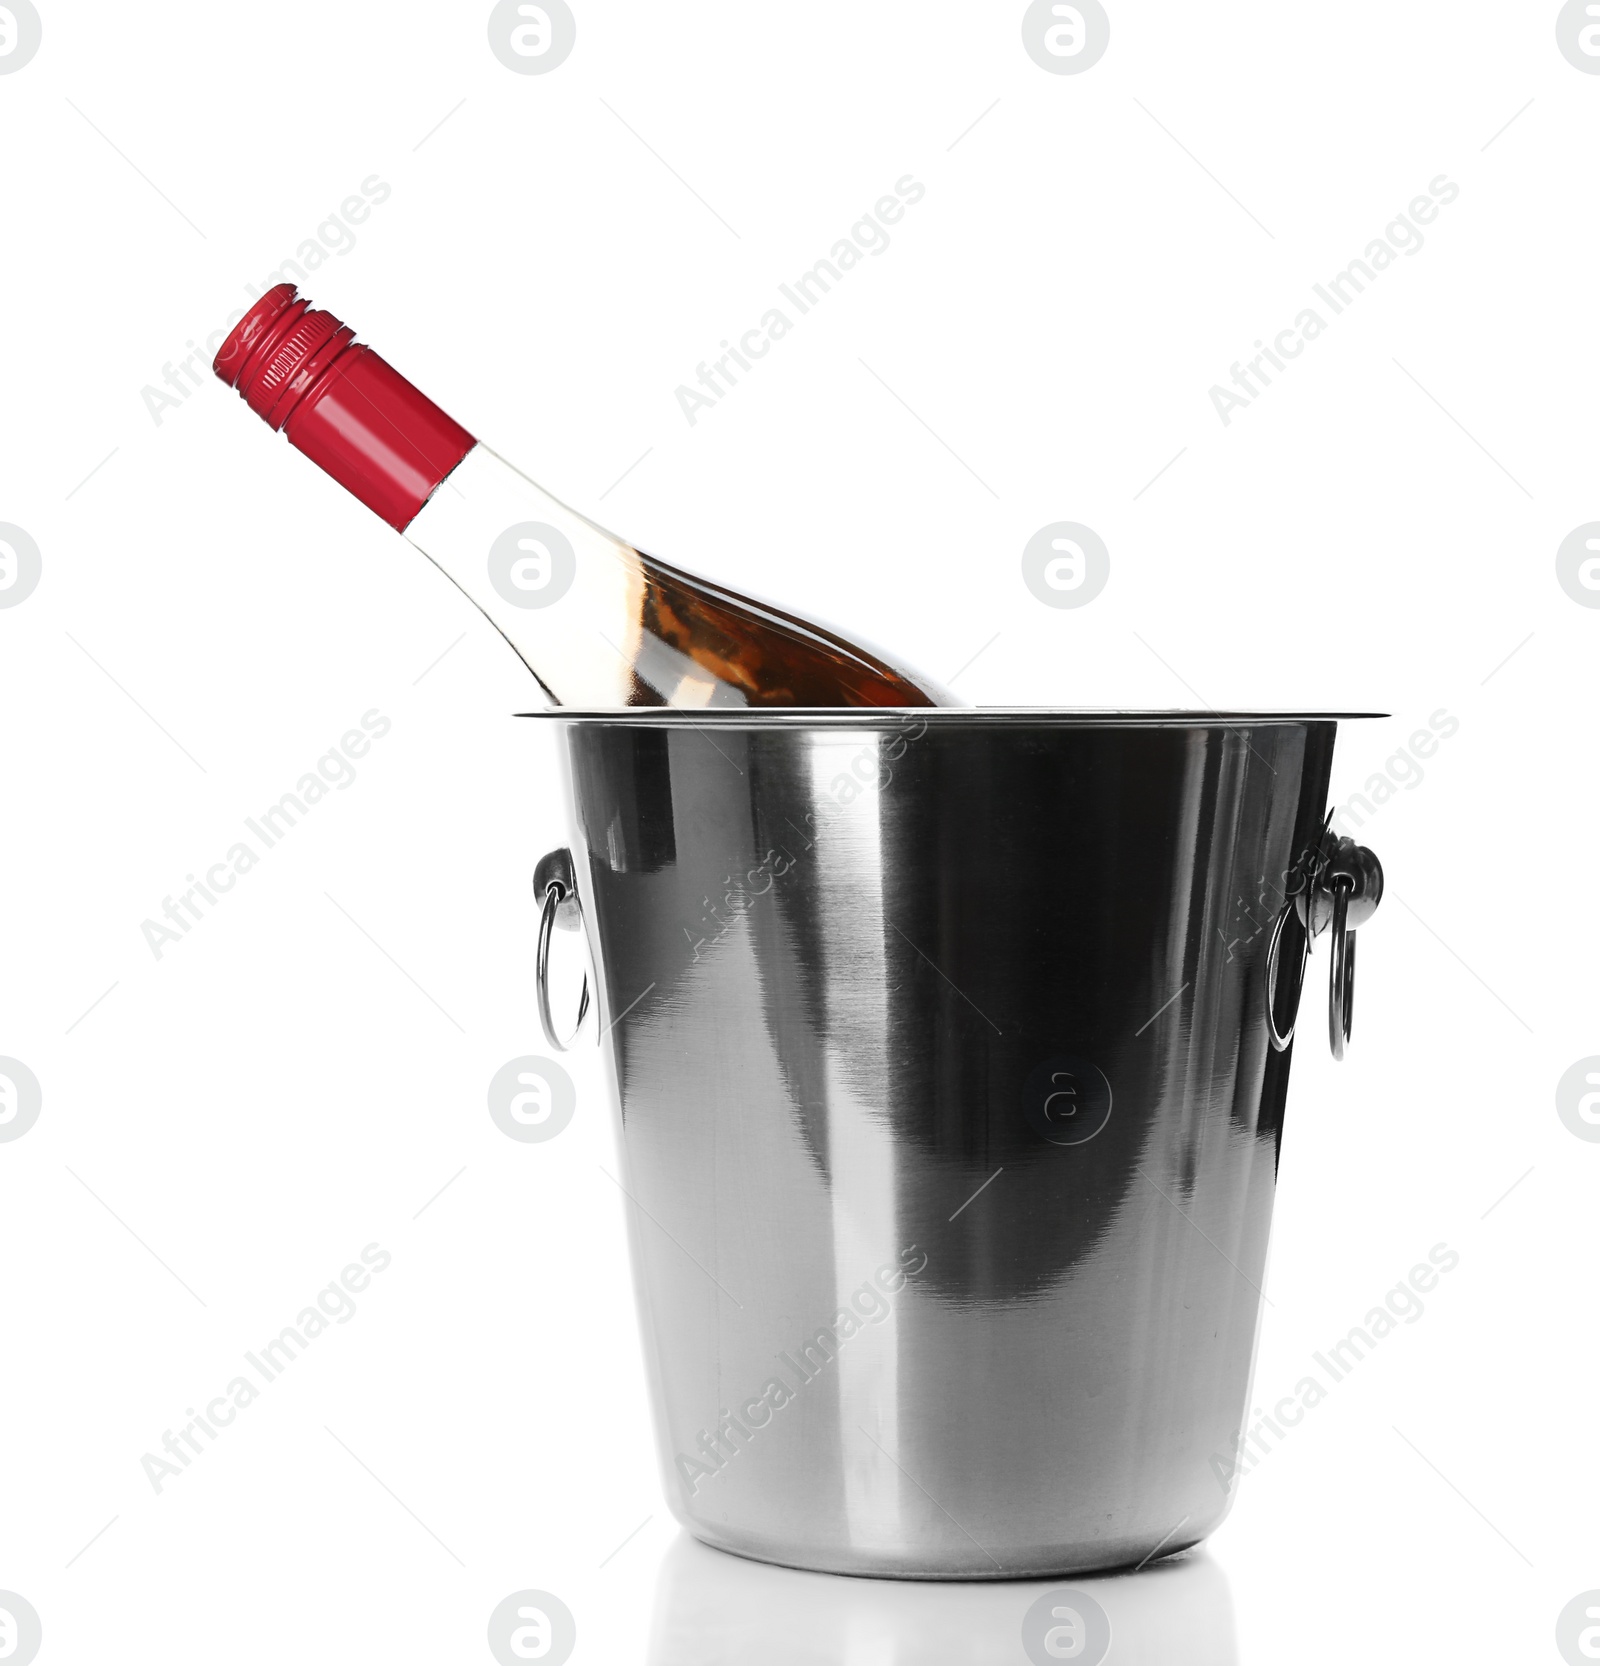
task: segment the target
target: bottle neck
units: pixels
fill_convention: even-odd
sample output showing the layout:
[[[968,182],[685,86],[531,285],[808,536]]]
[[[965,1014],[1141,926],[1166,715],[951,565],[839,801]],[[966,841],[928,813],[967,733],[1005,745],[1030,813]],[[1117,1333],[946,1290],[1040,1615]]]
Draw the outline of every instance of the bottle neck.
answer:
[[[472,448],[404,530],[404,537],[427,557],[479,608],[558,704],[623,706],[635,702],[633,666],[641,650],[640,620],[644,593],[643,558],[630,546],[559,501],[481,444]]]

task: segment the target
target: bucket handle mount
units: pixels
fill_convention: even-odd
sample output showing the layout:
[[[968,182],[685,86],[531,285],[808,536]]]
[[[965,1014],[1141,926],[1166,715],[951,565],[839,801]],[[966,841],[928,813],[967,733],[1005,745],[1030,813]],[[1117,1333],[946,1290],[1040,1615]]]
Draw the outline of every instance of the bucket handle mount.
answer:
[[[1383,893],[1383,871],[1375,853],[1347,837],[1331,834],[1331,816],[1317,844],[1304,856],[1291,877],[1290,894],[1278,913],[1268,945],[1265,984],[1265,1004],[1268,1034],[1274,1051],[1285,1051],[1293,1039],[1306,970],[1314,938],[1330,928],[1332,935],[1328,1019],[1330,1048],[1335,1059],[1343,1060],[1352,1031],[1357,928],[1373,916]],[[1291,913],[1298,914],[1304,930],[1294,1009],[1286,1031],[1280,1031],[1275,1011],[1282,935]]]

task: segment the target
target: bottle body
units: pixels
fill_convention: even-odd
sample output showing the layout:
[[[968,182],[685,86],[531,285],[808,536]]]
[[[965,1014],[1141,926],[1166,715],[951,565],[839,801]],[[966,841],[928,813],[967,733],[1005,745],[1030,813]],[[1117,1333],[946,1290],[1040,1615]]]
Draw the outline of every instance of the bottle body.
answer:
[[[310,310],[288,284],[264,296],[223,344],[214,368],[265,420],[407,538],[477,605],[557,704],[580,706],[931,706],[957,703],[936,685],[821,625],[708,583],[650,557],[563,504],[478,442],[327,313]]]

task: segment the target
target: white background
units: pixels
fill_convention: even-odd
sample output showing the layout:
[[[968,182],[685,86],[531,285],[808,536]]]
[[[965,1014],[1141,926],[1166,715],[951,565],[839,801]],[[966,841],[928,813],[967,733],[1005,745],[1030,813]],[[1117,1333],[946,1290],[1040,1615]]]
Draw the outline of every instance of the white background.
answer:
[[[1335,1066],[1311,1024],[1292,1082],[1256,1401],[1269,1405],[1441,1241],[1461,1265],[1255,1472],[1195,1570],[1098,1588],[1124,1639],[1166,1624],[1171,1648],[1121,1659],[1555,1661],[1558,1611],[1600,1581],[1594,1280],[1599,1153],[1557,1118],[1556,1080],[1599,1046],[1594,983],[1595,669],[1600,620],[1556,584],[1556,545],[1597,508],[1594,157],[1600,86],[1558,53],[1550,3],[1336,7],[1111,0],[1111,49],[1085,74],[1048,75],[1021,48],[1021,6],[579,3],[577,49],[551,74],[514,75],[489,52],[484,4],[130,5],[42,0],[43,50],[0,84],[0,516],[38,541],[42,582],[0,620],[1,1047],[42,1081],[39,1123],[0,1151],[0,1581],[42,1614],[45,1662],[485,1661],[489,1610],[523,1586],[556,1592],[578,1619],[578,1661],[1016,1660],[1029,1589],[942,1593],[773,1574],[682,1546],[655,1479],[598,1054],[577,1053],[578,1115],[548,1144],[512,1143],[485,1112],[490,1075],[540,1043],[532,1006],[533,862],[564,835],[548,733],[508,715],[533,701],[519,663],[432,568],[211,381],[153,419],[144,389],[217,328],[373,174],[392,191],[304,286],[478,434],[563,498],[666,558],[845,623],[984,703],[1381,709],[1394,719],[1342,729],[1333,790],[1344,801],[1443,708],[1460,729],[1359,831],[1384,859],[1390,896],[1364,937],[1355,1045]],[[373,1240],[394,1262],[329,1333],[158,1496],[139,1463]],[[719,407],[688,425],[673,394],[908,172],[927,196]],[[139,929],[373,707],[393,721],[359,770],[159,961]],[[1254,405],[1223,426],[1208,393],[1444,173],[1460,196]],[[1060,519],[1090,524],[1111,549],[1111,582],[1088,608],[1047,609],[1021,583],[1023,543]],[[688,1591],[746,1634],[673,1654],[650,1619]]]

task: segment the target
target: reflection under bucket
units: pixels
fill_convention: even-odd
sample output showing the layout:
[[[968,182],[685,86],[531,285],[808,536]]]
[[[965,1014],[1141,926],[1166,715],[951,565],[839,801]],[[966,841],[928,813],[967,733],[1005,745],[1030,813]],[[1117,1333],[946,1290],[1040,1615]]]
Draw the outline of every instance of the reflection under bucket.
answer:
[[[1204,1552],[1128,1574],[1079,1578],[1069,1588],[1053,1581],[921,1584],[800,1572],[723,1555],[683,1535],[670,1547],[659,1571],[646,1666],[956,1666],[1020,1666],[1028,1660],[1076,1659],[1080,1666],[1099,1666],[1086,1631],[1080,1651],[1072,1655],[1071,1619],[1053,1653],[1041,1646],[1051,1630],[1030,1619],[1042,1605],[1047,1616],[1086,1597],[1105,1617],[1112,1641],[1105,1658],[1117,1666],[1238,1666],[1232,1596],[1224,1570]]]

